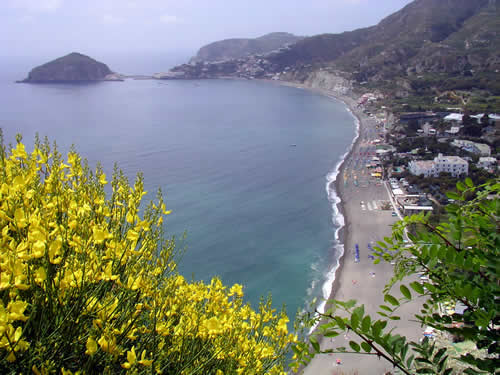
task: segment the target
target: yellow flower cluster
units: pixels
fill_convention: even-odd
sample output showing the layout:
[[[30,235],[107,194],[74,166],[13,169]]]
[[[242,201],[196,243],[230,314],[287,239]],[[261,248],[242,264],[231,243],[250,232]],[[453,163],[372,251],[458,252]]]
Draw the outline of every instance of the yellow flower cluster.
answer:
[[[47,373],[117,373],[124,372],[170,374],[279,374],[283,372],[286,350],[297,338],[287,330],[288,319],[283,312],[276,312],[271,306],[271,301],[262,302],[257,312],[244,303],[242,286],[237,284],[228,288],[215,278],[208,284],[187,281],[176,273],[174,241],[164,238],[164,217],[169,214],[159,191],[156,202],[140,209],[141,201],[145,194],[142,177],[138,176],[133,187],[116,167],[110,184],[100,166],[93,172],[76,152],[70,152],[66,160],[46,143],[37,142],[32,153],[28,154],[20,141],[9,153],[2,144],[0,157],[0,372]]]

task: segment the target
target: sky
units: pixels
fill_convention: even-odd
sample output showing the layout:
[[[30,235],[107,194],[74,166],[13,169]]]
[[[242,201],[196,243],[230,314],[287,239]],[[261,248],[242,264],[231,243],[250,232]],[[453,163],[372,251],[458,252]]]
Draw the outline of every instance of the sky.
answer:
[[[387,16],[408,4],[410,0],[188,0],[0,0],[0,42],[3,48],[0,57],[20,57],[44,59],[52,59],[74,51],[83,53],[105,62],[110,59],[116,62],[122,57],[157,56],[165,55],[183,57],[194,55],[199,47],[214,41],[236,37],[257,37],[273,31],[284,31],[306,36],[324,33],[336,33],[374,25]]]

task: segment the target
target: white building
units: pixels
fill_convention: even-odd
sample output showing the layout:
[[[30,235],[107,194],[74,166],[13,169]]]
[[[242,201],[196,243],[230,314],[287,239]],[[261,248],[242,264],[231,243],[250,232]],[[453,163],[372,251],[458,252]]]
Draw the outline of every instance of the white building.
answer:
[[[445,172],[449,173],[453,176],[456,177],[460,175],[468,175],[468,162],[461,158],[457,156],[443,156],[442,154],[438,154],[438,156],[434,159],[435,169],[434,175],[437,177],[441,172]]]
[[[463,118],[463,114],[456,113],[452,113],[444,117],[444,121],[446,121],[456,123],[461,123]]]
[[[475,142],[467,140],[462,140],[456,139],[450,144],[453,146],[461,148],[465,150],[466,151],[482,156],[490,156],[491,154],[491,149],[489,145]]]
[[[425,177],[429,177],[434,175],[434,162],[432,161],[416,160],[417,161],[412,161],[408,164],[408,168],[411,174],[416,175],[422,175]]]
[[[457,135],[459,133],[460,129],[460,127],[456,126],[452,126],[449,130],[445,130],[445,134],[446,133],[450,135]]]
[[[441,172],[449,173],[455,177],[468,174],[468,162],[465,160],[457,156],[444,156],[440,154],[431,161],[425,161],[421,160],[415,161],[411,161],[408,165],[409,171],[414,175],[422,175],[425,177],[438,177]]]
[[[479,158],[478,167],[482,168],[487,169],[494,167],[497,163],[497,162],[496,158],[492,157],[481,157]]]

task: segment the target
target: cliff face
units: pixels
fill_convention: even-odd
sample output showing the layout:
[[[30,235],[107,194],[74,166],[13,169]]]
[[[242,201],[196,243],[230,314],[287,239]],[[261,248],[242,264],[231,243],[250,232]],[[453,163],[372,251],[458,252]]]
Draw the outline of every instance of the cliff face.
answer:
[[[271,51],[276,50],[288,44],[294,43],[302,38],[292,34],[283,32],[274,32],[255,39],[241,38],[228,39],[215,42],[202,47],[198,52],[196,56],[191,59],[192,63],[203,61],[216,61],[241,58],[249,55],[267,53]]]
[[[34,68],[23,82],[32,83],[55,82],[82,82],[106,80],[113,73],[108,66],[89,57],[78,53],[72,53],[70,54]]]

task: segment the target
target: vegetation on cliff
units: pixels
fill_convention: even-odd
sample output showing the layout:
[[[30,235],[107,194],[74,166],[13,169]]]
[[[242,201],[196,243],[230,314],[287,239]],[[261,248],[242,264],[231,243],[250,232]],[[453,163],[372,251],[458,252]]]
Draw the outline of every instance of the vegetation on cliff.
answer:
[[[156,201],[140,208],[144,194],[142,177],[138,176],[132,187],[116,167],[110,182],[99,166],[94,173],[75,151],[70,152],[65,159],[46,142],[36,141],[34,151],[29,155],[18,137],[18,144],[8,152],[1,143],[0,157],[0,374],[33,373],[37,374],[70,373],[114,374],[127,372],[137,374],[283,374],[286,348],[296,339],[287,329],[288,319],[283,311],[277,312],[272,308],[270,300],[262,301],[257,312],[244,302],[242,285],[225,286],[216,278],[209,283],[189,282],[176,272],[176,254],[174,241],[164,237],[163,221],[168,214],[161,193],[157,194]]]

